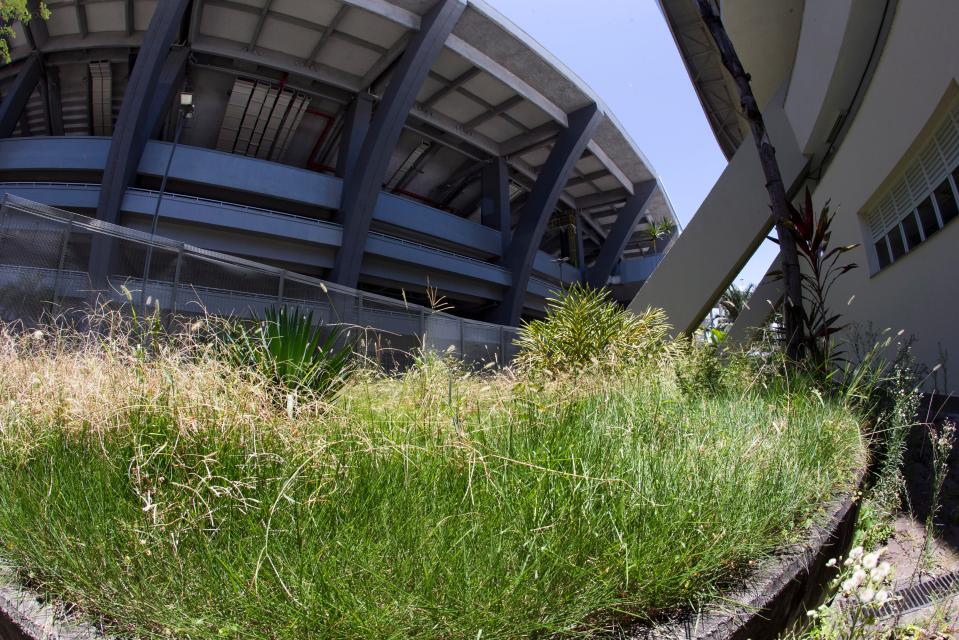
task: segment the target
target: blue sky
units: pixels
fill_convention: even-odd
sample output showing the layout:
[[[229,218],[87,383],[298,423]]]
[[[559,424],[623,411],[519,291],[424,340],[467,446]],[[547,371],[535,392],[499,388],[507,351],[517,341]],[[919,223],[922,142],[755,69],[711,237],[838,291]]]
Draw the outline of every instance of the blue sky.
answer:
[[[528,33],[587,83],[610,107],[656,169],[684,226],[693,216],[726,164],[708,124],[656,0],[489,0],[490,4]],[[777,252],[775,245],[766,241],[743,271],[739,280],[755,283],[760,280]]]

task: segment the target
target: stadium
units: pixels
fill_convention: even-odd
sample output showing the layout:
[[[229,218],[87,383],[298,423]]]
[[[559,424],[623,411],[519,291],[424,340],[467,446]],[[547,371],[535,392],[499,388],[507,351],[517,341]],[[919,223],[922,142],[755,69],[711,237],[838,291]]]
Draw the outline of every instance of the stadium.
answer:
[[[577,280],[608,287],[620,302],[631,300],[678,236],[676,217],[652,166],[600,98],[560,62],[482,0],[54,0],[49,19],[14,25],[10,63],[0,70],[0,192],[99,220],[406,303],[429,304],[438,295],[455,316],[510,326],[541,314],[549,294]],[[90,238],[86,247],[69,246],[73,261],[89,260],[90,287],[144,272],[142,258]]]

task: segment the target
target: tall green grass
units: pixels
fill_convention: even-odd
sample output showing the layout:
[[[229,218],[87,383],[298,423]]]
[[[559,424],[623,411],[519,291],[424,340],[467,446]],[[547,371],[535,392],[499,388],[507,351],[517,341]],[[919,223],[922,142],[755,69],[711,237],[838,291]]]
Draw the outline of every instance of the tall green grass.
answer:
[[[584,635],[628,621],[665,615],[714,597],[762,558],[800,536],[832,495],[848,486],[864,455],[856,417],[839,403],[821,397],[801,381],[757,379],[746,369],[706,393],[676,382],[677,360],[607,376],[534,382],[504,374],[472,374],[438,357],[425,357],[408,373],[395,379],[361,371],[331,404],[297,406],[292,416],[272,402],[270,392],[199,349],[163,351],[149,361],[130,355],[120,341],[82,344],[9,336],[0,354],[0,551],[36,587],[109,621],[112,631],[143,637],[222,638],[504,638]]]

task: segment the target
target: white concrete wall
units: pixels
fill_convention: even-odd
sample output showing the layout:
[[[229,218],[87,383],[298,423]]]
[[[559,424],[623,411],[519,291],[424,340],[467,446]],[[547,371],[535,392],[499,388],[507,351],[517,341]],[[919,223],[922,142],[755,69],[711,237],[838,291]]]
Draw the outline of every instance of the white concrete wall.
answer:
[[[872,322],[879,329],[889,328],[915,337],[914,355],[931,366],[938,362],[940,346],[949,353],[949,392],[959,392],[959,222],[955,221],[892,265],[871,277],[869,266],[870,237],[862,231],[861,214],[913,157],[945,109],[959,99],[956,82],[959,69],[959,3],[954,0],[900,0],[889,37],[863,102],[848,133],[813,193],[816,207],[829,200],[841,210],[834,222],[833,243],[861,243],[851,258],[861,266],[847,275],[838,284],[831,299],[833,307],[844,312],[847,320],[860,323]],[[846,304],[855,295],[852,305]]]

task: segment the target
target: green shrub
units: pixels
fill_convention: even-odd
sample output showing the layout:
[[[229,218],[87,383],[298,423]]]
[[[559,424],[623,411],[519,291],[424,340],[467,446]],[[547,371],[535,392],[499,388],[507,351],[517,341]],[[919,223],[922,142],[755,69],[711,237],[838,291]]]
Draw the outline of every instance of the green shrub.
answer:
[[[679,387],[685,395],[706,395],[716,393],[723,386],[724,368],[715,345],[694,342],[690,342],[687,347],[681,350],[676,358],[674,369]]]
[[[253,326],[236,323],[229,325],[223,340],[227,357],[231,364],[255,372],[271,383],[284,396],[289,393],[308,393],[323,398],[331,398],[343,387],[354,367],[353,344],[338,327],[314,323],[312,310],[302,315],[298,308],[281,307],[268,309],[263,320],[258,319]]]
[[[663,310],[651,309],[639,317],[615,304],[606,290],[598,290],[576,283],[548,302],[546,319],[528,322],[519,330],[517,364],[522,370],[554,376],[589,370],[615,371],[651,360],[665,348],[669,328]]]

